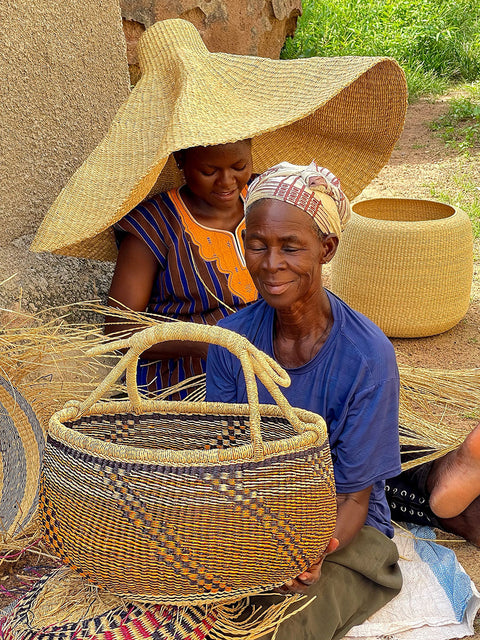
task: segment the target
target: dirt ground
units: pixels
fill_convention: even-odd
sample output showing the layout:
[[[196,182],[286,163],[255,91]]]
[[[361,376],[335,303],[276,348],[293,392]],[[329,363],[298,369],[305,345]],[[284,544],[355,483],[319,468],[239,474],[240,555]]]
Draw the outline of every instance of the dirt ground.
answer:
[[[422,101],[409,107],[405,128],[388,164],[361,195],[361,199],[384,196],[432,198],[432,189],[441,192],[441,186],[448,185],[448,180],[462,172],[468,162],[468,171],[478,177],[477,183],[480,188],[480,173],[479,150],[467,159],[448,147],[429,130],[428,123],[437,118],[448,108],[445,100],[438,100],[434,102]],[[480,243],[476,241],[476,259],[470,309],[464,319],[456,326],[442,335],[420,339],[397,339],[393,341],[400,364],[444,369],[480,367]],[[55,563],[46,557],[28,553],[16,564],[10,566],[11,571],[0,577],[0,608],[10,602],[30,584]],[[443,533],[442,538],[450,538],[449,545],[455,550],[460,561],[480,590],[480,550],[463,541],[455,540]],[[477,618],[475,639],[480,640],[480,614]]]
[[[387,165],[361,195],[360,199],[375,197],[408,197],[431,198],[433,193],[445,190],[450,176],[461,174],[467,163],[469,172],[476,176],[476,183],[480,188],[480,149],[475,152],[467,159],[445,145],[443,141],[429,130],[428,124],[447,111],[446,99],[433,102],[423,101],[409,106],[404,131]],[[450,330],[440,335],[418,339],[396,339],[392,341],[400,364],[441,369],[455,369],[480,367],[480,241],[475,242],[475,263],[470,308],[462,321]],[[442,534],[442,538],[452,538],[452,542],[448,543],[455,551],[460,561],[480,590],[480,550],[464,541],[454,541],[453,537]],[[477,614],[474,639],[480,640],[480,614]]]

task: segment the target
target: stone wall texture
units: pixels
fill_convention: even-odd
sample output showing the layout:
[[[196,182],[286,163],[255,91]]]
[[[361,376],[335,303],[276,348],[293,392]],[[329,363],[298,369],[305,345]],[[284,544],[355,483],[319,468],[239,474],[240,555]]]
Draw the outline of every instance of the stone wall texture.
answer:
[[[128,56],[132,83],[135,83],[139,75],[135,50],[137,41],[143,30],[158,20],[180,17],[193,23],[200,33],[208,49],[213,52],[223,51],[229,53],[278,58],[286,38],[294,33],[298,16],[301,14],[301,0],[120,0],[126,38],[128,45]]]
[[[47,304],[92,297],[110,276],[104,274],[105,268],[81,261],[29,252],[28,248],[40,221],[67,180],[104,135],[116,111],[129,92],[129,81],[125,42],[118,0],[72,0],[60,3],[56,0],[1,0],[0,5],[0,128],[0,283],[14,274],[14,278],[0,285],[0,306],[8,305],[21,288],[31,311]]]

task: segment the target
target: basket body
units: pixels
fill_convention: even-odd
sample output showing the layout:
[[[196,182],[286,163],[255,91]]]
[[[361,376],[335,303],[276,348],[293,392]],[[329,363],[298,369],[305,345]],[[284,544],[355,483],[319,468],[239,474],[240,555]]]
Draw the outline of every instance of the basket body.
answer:
[[[47,542],[63,561],[97,585],[133,600],[181,605],[215,602],[261,591],[273,587],[302,572],[321,555],[332,534],[336,515],[334,482],[328,440],[313,443],[295,431],[276,406],[262,405],[261,425],[266,450],[263,461],[242,454],[250,442],[248,405],[215,404],[210,412],[207,403],[196,404],[188,403],[165,403],[191,405],[182,414],[161,412],[143,414],[90,412],[77,420],[66,421],[61,430],[50,426],[42,476],[40,500]],[[226,461],[206,463],[201,458],[205,452],[225,452]],[[184,462],[178,459],[182,451],[190,452]],[[315,414],[294,410],[311,420]],[[223,406],[224,415],[214,415]]]
[[[355,309],[363,313],[372,320],[390,337],[420,337],[434,335],[448,330],[460,321],[468,310],[473,272],[473,244],[471,223],[466,213],[454,207],[435,201],[410,199],[378,198],[354,204],[352,217],[344,232],[332,265],[331,287],[333,292]]]

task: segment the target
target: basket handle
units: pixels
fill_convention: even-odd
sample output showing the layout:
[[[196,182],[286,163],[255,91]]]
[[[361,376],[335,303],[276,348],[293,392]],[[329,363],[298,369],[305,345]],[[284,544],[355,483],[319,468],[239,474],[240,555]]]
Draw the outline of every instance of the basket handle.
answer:
[[[135,411],[140,410],[143,400],[139,393],[136,380],[137,362],[140,355],[154,344],[165,341],[184,340],[203,342],[224,347],[239,358],[244,373],[250,416],[250,431],[255,458],[262,457],[264,448],[261,433],[261,418],[257,386],[255,376],[262,382],[286,417],[299,434],[306,430],[307,426],[297,415],[278,387],[278,385],[285,387],[290,386],[290,378],[284,369],[272,358],[254,346],[244,337],[232,331],[219,327],[180,321],[176,322],[163,322],[133,334],[129,338],[108,342],[90,349],[87,353],[92,356],[104,355],[114,350],[129,349],[100,384],[84,402],[78,405],[78,415],[86,413],[104,394],[110,390],[122,373],[126,370],[126,384],[129,399]],[[317,429],[314,425],[308,424],[309,429]]]

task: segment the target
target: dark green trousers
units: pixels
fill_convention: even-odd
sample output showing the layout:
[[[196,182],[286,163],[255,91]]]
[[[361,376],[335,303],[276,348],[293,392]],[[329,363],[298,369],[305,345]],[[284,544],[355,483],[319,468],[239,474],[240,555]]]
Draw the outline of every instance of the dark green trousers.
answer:
[[[347,547],[328,556],[324,561],[320,580],[309,589],[309,596],[316,596],[315,600],[307,607],[281,624],[277,632],[276,640],[336,640],[343,637],[353,626],[360,624],[396,596],[401,590],[402,578],[398,563],[398,553],[395,543],[373,527],[364,526],[354,540]],[[284,596],[276,594],[267,594],[251,598],[251,604],[267,606],[279,602]],[[294,611],[294,605],[287,613]]]

